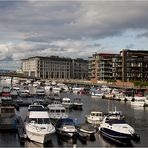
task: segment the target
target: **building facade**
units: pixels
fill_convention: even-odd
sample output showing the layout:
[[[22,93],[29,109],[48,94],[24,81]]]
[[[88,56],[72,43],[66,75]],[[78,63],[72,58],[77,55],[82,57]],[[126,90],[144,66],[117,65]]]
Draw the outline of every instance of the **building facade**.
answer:
[[[97,81],[117,80],[120,80],[124,82],[129,81],[148,81],[148,51],[144,50],[132,50],[124,49],[120,51],[120,54],[110,54],[96,53],[92,55],[93,56],[89,58],[89,78],[90,80],[94,79]]]
[[[33,57],[25,59],[22,60],[22,69],[25,74],[29,76],[33,76],[38,77],[44,79],[87,79],[88,77],[88,61],[86,60],[80,59],[76,59],[66,58],[55,56],[52,56],[48,57]]]
[[[93,56],[89,58],[89,78],[90,80],[93,79],[97,81],[97,80],[100,81],[104,81],[113,79],[113,74],[112,70],[113,58],[117,56],[118,56],[118,54],[114,54],[100,53],[96,53],[92,55]]]
[[[113,57],[112,60],[112,76],[113,80],[122,80],[122,59],[120,55],[117,55]]]
[[[137,80],[144,81],[148,81],[148,51],[144,50],[132,50],[124,49],[120,51],[120,55],[122,59],[122,81],[139,81]]]

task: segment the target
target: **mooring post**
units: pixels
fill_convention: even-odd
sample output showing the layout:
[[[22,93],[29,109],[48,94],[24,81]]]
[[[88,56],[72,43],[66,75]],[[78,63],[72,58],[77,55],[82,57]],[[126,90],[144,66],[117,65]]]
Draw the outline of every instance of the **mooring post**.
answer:
[[[13,85],[13,77],[11,77],[11,89]]]

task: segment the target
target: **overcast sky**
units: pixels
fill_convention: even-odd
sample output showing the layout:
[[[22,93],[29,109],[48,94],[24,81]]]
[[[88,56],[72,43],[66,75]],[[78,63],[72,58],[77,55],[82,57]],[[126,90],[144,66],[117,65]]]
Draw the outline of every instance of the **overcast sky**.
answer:
[[[44,1],[30,0],[4,1],[0,0],[0,69],[11,69],[15,70],[21,67],[21,59],[33,56],[47,56],[56,55],[64,57],[79,58],[87,58],[96,52],[100,52],[119,53],[120,50],[126,48],[140,50],[148,50],[148,1],[128,0],[110,0],[106,1],[100,0],[90,0],[74,1],[70,0],[68,1],[58,0],[50,1],[52,0]]]

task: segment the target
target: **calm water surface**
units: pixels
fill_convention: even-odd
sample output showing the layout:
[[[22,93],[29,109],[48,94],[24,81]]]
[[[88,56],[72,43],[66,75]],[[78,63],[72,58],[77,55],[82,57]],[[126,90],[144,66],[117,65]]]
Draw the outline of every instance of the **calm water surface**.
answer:
[[[134,127],[137,133],[140,134],[141,139],[139,143],[137,143],[133,142],[133,146],[136,147],[147,147],[148,145],[148,107],[142,108],[134,108],[127,102],[120,102],[110,101],[110,110],[114,108],[115,104],[118,111],[119,109],[126,117],[127,122],[133,127]],[[76,97],[81,97],[82,100],[84,104],[83,106],[83,110],[82,111],[74,110],[69,111],[69,117],[74,118],[72,119],[77,119],[77,123],[85,123],[85,116],[90,113],[91,110],[95,109],[103,112],[107,112],[108,108],[108,100],[91,98],[90,96],[78,95],[72,94],[66,93],[68,94],[61,94],[61,97],[68,97],[72,99]],[[17,135],[14,133],[9,133],[11,132],[7,133],[0,133],[0,147],[71,147],[73,146],[73,142],[69,140],[70,141],[66,141],[64,140],[59,142],[56,136],[56,134],[52,136],[52,141],[46,145],[44,146],[40,144],[33,142],[26,141],[24,145],[20,145]],[[79,147],[118,147],[119,145],[111,143],[103,139],[99,133],[96,133],[96,140],[94,141],[88,141],[87,144],[82,144],[78,139],[76,142],[76,146]],[[27,111],[27,107],[20,107],[20,111],[16,113],[19,115],[24,119],[26,116]],[[30,99],[32,98],[27,98]]]

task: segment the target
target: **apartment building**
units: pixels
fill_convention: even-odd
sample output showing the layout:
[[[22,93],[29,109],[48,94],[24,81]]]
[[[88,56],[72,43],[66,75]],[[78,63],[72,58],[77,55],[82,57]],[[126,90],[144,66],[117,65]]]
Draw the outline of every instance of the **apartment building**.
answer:
[[[112,59],[112,79],[115,80],[122,80],[122,57],[119,55],[115,55]]]
[[[25,59],[22,60],[22,69],[25,74],[29,76],[33,76],[42,78],[43,79],[87,79],[88,77],[88,62],[87,60],[79,59],[74,59],[61,57],[57,56],[43,57],[35,56],[37,57],[32,57]]]
[[[134,50],[124,49],[120,51],[120,55],[122,59],[122,81],[134,81],[138,80],[143,81],[148,81],[148,51],[144,50]]]
[[[96,53],[91,56],[93,57],[89,57],[89,78],[90,80],[93,79],[97,81],[97,80],[101,81],[105,81],[108,80],[113,79],[112,67],[113,61],[112,63],[113,57],[119,56],[117,55],[119,54],[115,54],[101,53]]]
[[[124,49],[120,51],[120,54],[112,54],[96,53],[92,55],[93,56],[89,58],[89,79],[91,80],[93,79],[97,81],[116,80],[121,80],[125,82],[128,81],[148,81],[148,51],[144,50],[134,50]]]
[[[80,58],[76,58],[78,59],[73,59],[72,64],[72,70],[73,68],[72,77],[74,79],[88,79],[88,61]]]

